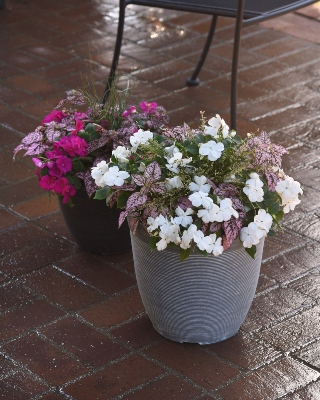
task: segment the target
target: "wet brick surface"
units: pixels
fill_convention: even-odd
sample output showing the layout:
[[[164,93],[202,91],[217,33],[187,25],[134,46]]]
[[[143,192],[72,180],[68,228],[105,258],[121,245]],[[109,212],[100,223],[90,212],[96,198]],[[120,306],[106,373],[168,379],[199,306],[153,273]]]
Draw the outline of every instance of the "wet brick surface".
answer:
[[[118,0],[97,1],[93,0],[36,0],[30,1],[6,0],[6,9],[0,11],[0,357],[0,399],[8,400],[320,400],[320,216],[319,211],[320,179],[320,3],[294,13],[243,30],[239,77],[238,132],[243,138],[248,131],[267,130],[272,136],[273,141],[288,148],[290,152],[284,159],[284,168],[304,186],[305,195],[301,204],[284,221],[285,233],[266,240],[258,288],[251,308],[238,334],[223,342],[205,346],[174,343],[160,336],[154,329],[145,311],[137,288],[131,251],[118,255],[97,255],[86,253],[77,247],[64,222],[55,198],[50,199],[39,187],[30,158],[19,156],[12,162],[12,151],[26,134],[35,129],[46,112],[50,111],[69,89],[78,88],[91,71],[101,95],[111,63],[117,28]],[[129,5],[119,68],[135,74],[137,81],[131,102],[156,101],[168,109],[172,125],[187,123],[197,127],[199,111],[206,111],[207,117],[219,113],[229,122],[230,73],[234,20],[219,18],[215,37],[200,76],[201,84],[197,87],[186,87],[185,82],[193,70],[210,24],[210,16]]]

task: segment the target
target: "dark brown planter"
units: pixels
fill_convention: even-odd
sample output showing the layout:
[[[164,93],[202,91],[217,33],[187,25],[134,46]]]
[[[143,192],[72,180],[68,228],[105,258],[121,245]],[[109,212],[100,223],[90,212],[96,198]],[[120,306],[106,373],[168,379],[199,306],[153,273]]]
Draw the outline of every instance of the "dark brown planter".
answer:
[[[64,204],[59,199],[59,206],[67,226],[77,245],[83,250],[87,252],[99,254],[114,254],[126,252],[131,250],[131,243],[129,229],[127,222],[123,223],[120,229],[118,227],[118,221],[120,210],[106,206],[105,201],[90,199],[83,187],[72,197],[74,205],[73,207]]]

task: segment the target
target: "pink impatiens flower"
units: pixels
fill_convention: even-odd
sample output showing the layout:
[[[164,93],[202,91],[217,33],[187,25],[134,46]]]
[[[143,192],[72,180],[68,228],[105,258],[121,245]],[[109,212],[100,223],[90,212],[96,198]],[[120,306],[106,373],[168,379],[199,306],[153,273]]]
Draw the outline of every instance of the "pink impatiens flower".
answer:
[[[153,102],[149,103],[145,101],[146,102],[141,102],[140,105],[141,110],[146,113],[153,114],[158,105],[156,102]]]
[[[133,106],[129,106],[129,108],[122,113],[122,117],[125,118],[126,118],[133,113],[137,112],[136,111],[136,108]]]
[[[41,124],[48,123],[53,121],[57,122],[61,122],[61,120],[68,114],[64,114],[61,110],[57,111],[58,110],[52,110],[51,113],[50,113],[44,117]]]
[[[72,169],[72,160],[69,158],[65,156],[61,156],[56,159],[56,164],[59,169],[60,170],[63,175]]]
[[[82,121],[78,120],[77,120],[75,129],[70,133],[74,136],[76,136],[77,135],[79,131],[81,131],[84,127],[84,123]]]
[[[48,191],[50,191],[52,188],[53,190],[53,186],[56,180],[57,179],[53,176],[47,175],[43,175],[39,180],[39,186],[44,189]]]

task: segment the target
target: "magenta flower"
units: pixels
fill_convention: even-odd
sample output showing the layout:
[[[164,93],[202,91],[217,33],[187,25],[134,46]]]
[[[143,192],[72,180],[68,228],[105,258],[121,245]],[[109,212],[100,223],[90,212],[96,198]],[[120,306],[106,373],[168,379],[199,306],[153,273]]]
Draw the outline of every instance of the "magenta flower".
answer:
[[[56,162],[50,162],[46,164],[49,170],[49,175],[57,178],[61,178],[63,174],[59,167],[58,166]]]
[[[62,138],[61,138],[59,142],[59,144],[63,149],[70,157],[74,157],[78,155],[78,156],[83,157],[87,155],[87,153],[86,149],[88,145],[84,139],[77,136],[68,137],[66,136]]]
[[[36,166],[40,168],[44,168],[46,165],[38,158],[32,158],[32,160]]]
[[[75,112],[74,114],[74,118],[76,121],[80,120],[85,119],[87,118],[87,114],[85,113]]]
[[[39,180],[39,186],[44,189],[48,191],[52,190],[55,182],[56,180],[54,176],[47,175],[43,175]]]
[[[126,118],[133,113],[137,112],[136,108],[133,106],[129,106],[128,110],[125,110],[122,115],[123,118]]]
[[[156,102],[153,102],[149,103],[145,101],[146,102],[141,102],[140,105],[141,110],[146,113],[153,114],[158,105]]]
[[[59,142],[55,142],[52,151],[47,151],[45,154],[48,159],[54,159],[61,156],[64,156],[63,150],[59,149]]]
[[[68,115],[66,113],[65,115],[62,111],[52,110],[51,113],[50,113],[44,117],[41,124],[48,123],[52,121],[59,122],[66,116]]]
[[[84,127],[84,123],[82,121],[78,120],[77,120],[75,129],[70,133],[74,136],[76,136],[77,135],[79,131],[81,131]]]
[[[65,156],[60,156],[62,157],[58,157],[56,161],[56,165],[59,169],[62,175],[66,173],[72,169],[72,160],[69,158]]]
[[[68,189],[69,183],[69,182],[67,178],[63,177],[59,178],[60,179],[55,180],[53,187],[54,192],[58,194],[62,194],[64,192],[68,192],[69,188]]]

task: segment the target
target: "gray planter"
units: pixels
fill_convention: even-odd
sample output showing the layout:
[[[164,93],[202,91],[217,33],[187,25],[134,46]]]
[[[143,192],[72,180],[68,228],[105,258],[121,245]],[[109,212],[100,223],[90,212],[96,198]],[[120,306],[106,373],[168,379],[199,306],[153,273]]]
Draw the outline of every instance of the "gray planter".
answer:
[[[228,250],[218,257],[211,256],[205,257],[199,254],[191,254],[187,260],[180,262],[178,249],[174,247],[161,251],[151,252],[148,245],[149,236],[140,225],[135,235],[131,235],[132,246],[136,276],[141,297],[148,315],[156,331],[168,339],[179,342],[187,342],[203,344],[215,343],[227,339],[237,333],[249,310],[255,293],[259,276],[264,242],[262,239],[257,246],[257,253],[254,260],[246,253],[240,241],[236,240]]]

